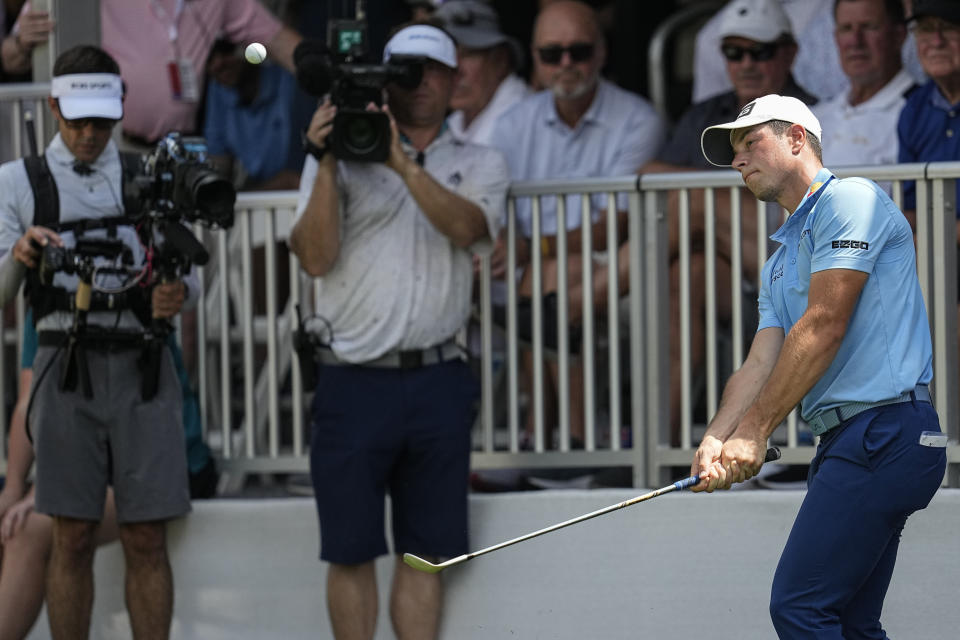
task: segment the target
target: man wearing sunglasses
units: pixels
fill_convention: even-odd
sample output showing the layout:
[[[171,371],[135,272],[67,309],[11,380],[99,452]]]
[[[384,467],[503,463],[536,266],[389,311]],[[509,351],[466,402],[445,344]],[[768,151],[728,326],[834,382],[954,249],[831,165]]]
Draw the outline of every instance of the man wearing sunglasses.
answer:
[[[123,203],[124,166],[111,134],[123,115],[124,90],[117,61],[97,46],[77,46],[62,53],[54,64],[49,103],[59,130],[41,158],[25,158],[0,166],[0,306],[12,300],[24,278],[29,278],[30,304],[36,319],[39,340],[27,427],[36,451],[36,511],[53,516],[53,543],[47,574],[48,617],[53,638],[87,637],[93,598],[93,563],[96,529],[103,516],[107,484],[113,486],[127,573],[127,606],[134,637],[168,637],[172,615],[173,593],[171,569],[166,549],[166,522],[190,511],[187,463],[183,443],[182,396],[171,356],[164,357],[156,369],[141,368],[145,328],[156,318],[172,318],[184,307],[189,292],[200,291],[197,276],[155,284],[143,275],[149,270],[147,249]],[[51,278],[37,276],[37,267],[53,250],[67,266],[93,264],[88,312],[79,312],[78,277],[66,268],[55,268]],[[130,259],[112,259],[81,250],[82,246],[113,247]],[[141,381],[148,375],[157,377],[156,392],[144,398]]]
[[[546,5],[536,19],[532,43],[535,83],[545,89],[516,105],[499,118],[493,144],[505,154],[513,180],[572,179],[602,176],[621,176],[633,174],[659,151],[663,138],[664,124],[648,102],[599,77],[606,58],[606,48],[594,9],[583,3],[563,0]],[[558,229],[556,198],[541,199],[542,254],[544,258],[544,292],[556,290],[557,234],[567,232],[569,282],[572,287],[581,281],[581,245],[581,196],[566,196],[566,230]],[[584,432],[581,363],[571,368],[570,386],[571,446],[582,447]],[[605,251],[606,231],[606,196],[592,200],[592,247],[596,251]],[[530,200],[519,200],[516,211],[520,230],[527,239],[532,235],[532,216]],[[529,296],[532,290],[532,273],[528,268],[521,283],[521,294]],[[620,238],[626,233],[625,201],[618,201]],[[598,273],[606,269],[594,262],[593,271]],[[556,327],[556,322],[546,318],[543,325]],[[552,378],[556,378],[555,363],[550,364]]]
[[[672,172],[712,169],[701,153],[699,134],[708,126],[734,119],[745,105],[763,95],[778,94],[797,98],[809,105],[817,101],[795,82],[790,70],[797,51],[790,22],[779,0],[732,0],[721,13],[720,33],[722,37],[719,53],[725,60],[726,70],[734,89],[691,106],[675,125],[670,139],[656,160],[643,168],[644,172]],[[715,192],[716,212],[717,265],[706,265],[703,249],[705,204],[702,190],[691,192],[690,238],[679,237],[679,203],[676,193],[670,194],[669,215],[671,278],[671,326],[680,327],[679,282],[679,253],[681,240],[691,244],[691,317],[692,371],[703,371],[705,327],[695,319],[704,317],[705,293],[704,275],[708,269],[717,269],[718,281],[724,289],[729,289],[731,278],[730,267],[734,242],[731,236],[729,190]],[[754,198],[744,196],[741,236],[745,281],[755,282],[758,269],[757,216]],[[674,330],[671,341],[671,445],[678,446],[681,442],[681,413],[683,409],[680,360],[681,344],[679,333]],[[732,311],[729,307],[730,294],[721,293],[718,297],[720,318],[729,318]]]

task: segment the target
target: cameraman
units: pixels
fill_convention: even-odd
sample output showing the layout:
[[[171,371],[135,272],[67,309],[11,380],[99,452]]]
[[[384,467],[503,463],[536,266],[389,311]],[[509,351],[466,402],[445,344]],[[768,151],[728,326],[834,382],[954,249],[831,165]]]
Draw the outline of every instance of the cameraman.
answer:
[[[102,515],[107,484],[114,487],[120,538],[127,564],[126,597],[134,637],[168,637],[172,613],[172,575],[166,551],[165,522],[190,511],[182,428],[181,393],[170,352],[164,348],[154,368],[146,358],[145,326],[176,315],[183,307],[188,291],[199,291],[195,277],[187,288],[180,279],[148,286],[155,265],[147,262],[147,250],[130,217],[125,217],[123,164],[110,133],[123,114],[123,91],[117,62],[97,46],[77,46],[61,54],[54,64],[49,105],[60,130],[44,153],[42,166],[22,160],[0,165],[0,304],[12,300],[26,275],[40,340],[27,425],[36,449],[36,510],[54,517],[53,544],[47,577],[48,614],[53,638],[87,637],[93,598],[94,531]],[[73,310],[79,278],[65,270],[43,280],[33,272],[54,247],[61,255],[93,260],[76,243],[93,238],[103,246],[122,246],[124,261],[97,258],[93,292],[88,312]],[[156,379],[156,391],[148,394],[140,381]]]
[[[312,413],[311,467],[321,531],[321,559],[330,562],[327,595],[332,628],[336,638],[373,638],[377,614],[377,591],[373,559],[388,552],[384,537],[384,494],[391,492],[394,549],[396,560],[390,610],[397,638],[437,637],[442,596],[439,576],[418,572],[401,562],[403,552],[436,558],[460,555],[467,551],[467,485],[472,424],[477,387],[453,337],[468,319],[472,277],[471,249],[491,249],[508,184],[506,164],[498,151],[457,141],[444,123],[457,65],[455,42],[439,28],[421,24],[401,28],[383,50],[385,63],[418,62],[424,67],[421,83],[412,89],[389,83],[386,88],[392,140],[386,163],[338,162],[329,151],[307,159],[301,179],[298,218],[291,232],[290,245],[307,274],[321,278],[316,312],[330,325],[329,350],[322,350]],[[308,140],[322,150],[329,144],[336,109],[325,101],[317,110],[307,131]]]

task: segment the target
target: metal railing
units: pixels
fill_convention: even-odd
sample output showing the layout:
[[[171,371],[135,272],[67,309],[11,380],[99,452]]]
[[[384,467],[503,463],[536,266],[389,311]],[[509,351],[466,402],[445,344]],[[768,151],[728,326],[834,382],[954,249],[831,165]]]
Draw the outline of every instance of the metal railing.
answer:
[[[684,299],[690,296],[690,247],[680,242],[680,335],[683,343],[695,323],[703,323],[706,333],[704,366],[696,371],[691,365],[691,345],[681,346],[681,446],[669,447],[670,352],[668,218],[674,216],[683,231],[691,216],[690,200],[696,189],[705,191],[704,252],[707,264],[715,264],[718,195],[729,194],[730,260],[738,281],[745,271],[740,225],[745,218],[738,173],[718,171],[559,182],[518,183],[511,187],[506,225],[508,273],[518,267],[517,201],[530,201],[532,238],[530,244],[531,300],[541,300],[544,293],[544,263],[541,248],[543,202],[547,197],[586,194],[577,210],[569,210],[565,197],[556,198],[557,228],[565,228],[567,216],[580,216],[582,226],[606,218],[606,247],[626,247],[629,268],[622,274],[614,249],[604,263],[585,232],[578,252],[557,236],[557,349],[547,349],[544,343],[544,314],[540,304],[532,304],[532,334],[529,343],[518,338],[518,283],[507,278],[504,328],[495,326],[489,259],[482,259],[476,299],[480,342],[478,365],[483,393],[474,439],[473,468],[631,467],[635,485],[657,485],[676,466],[687,466],[706,420],[716,409],[723,378],[745,358],[743,292],[739,286],[730,287],[730,318],[721,319],[714,271],[707,269],[704,313],[700,317]],[[306,415],[312,389],[304,389],[292,344],[296,304],[310,310],[316,284],[302,273],[295,257],[277,258],[293,220],[297,196],[292,191],[239,195],[234,229],[212,232],[197,228],[214,256],[201,275],[206,288],[196,313],[196,373],[206,434],[226,469],[238,472],[300,472],[308,469]],[[919,273],[934,336],[936,405],[950,438],[948,480],[958,487],[957,331],[954,179],[960,175],[960,162],[837,169],[838,176],[861,175],[889,182],[899,205],[903,180],[918,180],[917,248]],[[794,415],[774,434],[787,463],[806,463],[813,456],[814,444],[803,438],[804,427]],[[584,280],[580,326],[583,337],[579,355],[569,351],[571,285],[566,280],[569,262],[580,260]],[[766,239],[784,213],[760,206],[756,215],[757,273],[768,252]],[[582,391],[583,450],[573,449],[571,422],[580,418],[567,403],[573,389]],[[623,297],[592,298],[594,278],[607,278],[609,291],[628,290]],[[558,402],[548,405],[547,377],[555,365]],[[532,353],[529,389],[523,383],[521,361],[524,349]],[[5,345],[18,344],[19,324],[4,328]],[[532,451],[521,450],[526,416],[532,428]],[[625,211],[628,237],[618,237],[616,220]],[[583,370],[581,390],[570,379],[574,366]],[[703,419],[695,416],[693,407],[703,397]],[[283,282],[290,284],[284,300],[278,293]],[[0,367],[10,378],[10,357]],[[8,407],[10,384],[1,385]],[[669,210],[672,197],[680,204],[676,211]],[[730,352],[723,365],[720,351]]]

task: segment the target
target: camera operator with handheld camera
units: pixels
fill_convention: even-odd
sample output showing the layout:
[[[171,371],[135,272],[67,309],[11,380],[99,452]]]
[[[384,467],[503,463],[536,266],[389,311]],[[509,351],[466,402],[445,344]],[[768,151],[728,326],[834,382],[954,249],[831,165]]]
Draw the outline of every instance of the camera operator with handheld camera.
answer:
[[[305,136],[316,150],[303,169],[297,218],[289,242],[306,273],[320,278],[316,313],[326,321],[328,346],[318,351],[317,383],[312,410],[311,469],[320,523],[321,559],[330,563],[327,592],[331,623],[335,638],[372,638],[378,613],[374,558],[387,553],[384,531],[384,495],[388,490],[392,498],[395,566],[390,610],[396,637],[437,637],[442,597],[440,577],[415,571],[400,561],[404,552],[447,558],[467,552],[467,490],[471,429],[478,387],[453,337],[468,319],[472,280],[471,250],[491,250],[508,185],[506,163],[498,151],[457,141],[444,123],[457,65],[455,42],[439,28],[419,23],[399,30],[386,44],[382,65],[336,67],[332,96],[318,108]],[[378,124],[366,122],[344,91],[372,75],[386,79],[387,107],[371,100],[366,113],[386,120],[389,133],[387,153],[355,154],[377,136]]]
[[[59,130],[43,155],[0,165],[0,304],[13,300],[24,278],[40,335],[27,426],[36,450],[36,510],[54,517],[54,534],[46,588],[49,621],[53,638],[87,636],[93,599],[94,530],[102,516],[107,484],[114,488],[121,541],[126,561],[126,599],[134,637],[168,637],[172,613],[173,595],[171,568],[166,550],[166,522],[190,511],[181,411],[181,389],[169,351],[154,348],[165,336],[165,326],[199,292],[199,280],[188,273],[190,258],[163,260],[159,256],[179,254],[168,241],[157,242],[152,219],[134,210],[126,197],[129,168],[140,156],[122,157],[110,135],[123,114],[123,86],[116,61],[97,46],[76,46],[59,56],[54,65],[49,104]],[[182,270],[168,266],[179,260]],[[171,239],[179,232],[171,226]]]

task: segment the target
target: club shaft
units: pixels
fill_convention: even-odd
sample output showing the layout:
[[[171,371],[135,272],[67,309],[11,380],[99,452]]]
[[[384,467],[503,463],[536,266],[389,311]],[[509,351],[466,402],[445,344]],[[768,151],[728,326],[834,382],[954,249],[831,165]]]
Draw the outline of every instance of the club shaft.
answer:
[[[648,500],[663,494],[675,491],[680,483],[675,483],[636,497],[553,525],[468,554],[464,557],[464,561],[540,536],[620,509],[628,507],[643,501]],[[689,486],[696,483],[692,482]]]
[[[654,498],[667,493],[692,487],[699,482],[699,476],[694,475],[684,479],[650,492],[547,527],[497,544],[486,548],[462,555],[441,564],[444,568],[468,561],[474,558],[551,532]],[[774,446],[766,451],[765,462],[775,461],[780,458],[780,450]]]

